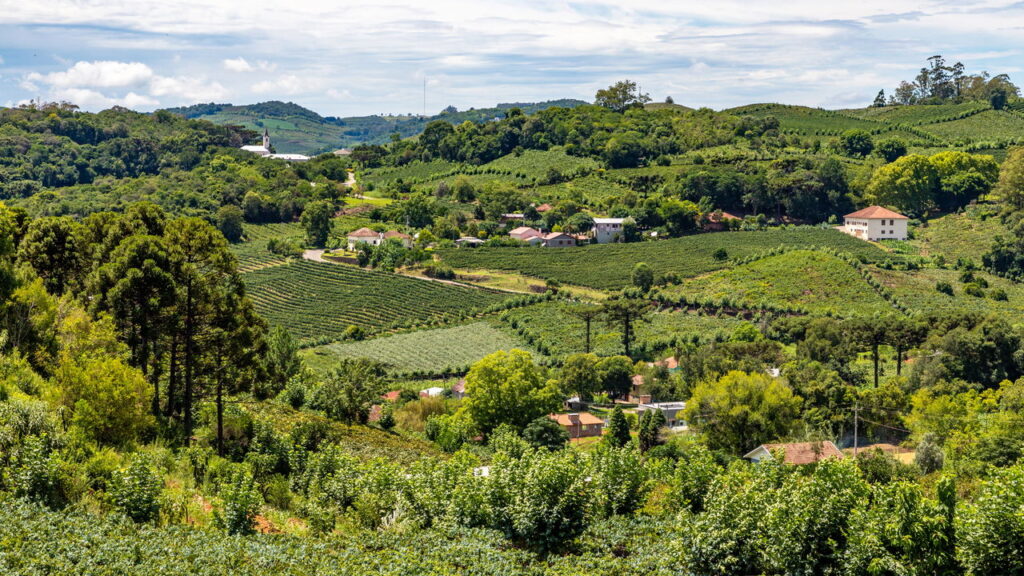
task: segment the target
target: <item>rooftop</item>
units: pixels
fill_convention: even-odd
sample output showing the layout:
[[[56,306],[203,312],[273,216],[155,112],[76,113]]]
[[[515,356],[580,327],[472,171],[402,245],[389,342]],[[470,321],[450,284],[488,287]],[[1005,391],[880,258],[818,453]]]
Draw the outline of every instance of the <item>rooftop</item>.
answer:
[[[625,218],[593,218],[594,224],[617,224],[621,225],[624,222]]]
[[[350,233],[346,236],[351,237],[379,237],[379,233],[375,231],[365,227],[364,227]]]
[[[580,413],[554,414],[548,416],[560,425],[565,427],[579,425],[590,425],[603,424],[603,420],[588,412],[582,412]]]
[[[844,216],[846,218],[885,219],[908,219],[907,217],[898,213],[880,206],[874,205]]]
[[[759,450],[763,448],[770,453],[775,450],[782,450],[784,454],[784,460],[785,464],[799,465],[812,463],[829,458],[843,459],[843,453],[830,441],[822,442],[783,443],[773,444],[763,444],[743,457],[750,458]]]

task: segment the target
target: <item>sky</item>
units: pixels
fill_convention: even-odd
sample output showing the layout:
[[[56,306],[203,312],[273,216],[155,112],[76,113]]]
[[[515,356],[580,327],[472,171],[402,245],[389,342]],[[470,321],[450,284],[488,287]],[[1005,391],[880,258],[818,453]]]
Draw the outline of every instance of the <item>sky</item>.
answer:
[[[91,112],[119,105],[143,111],[202,102],[246,104],[270,100],[292,101],[328,116],[423,113],[426,83],[426,110],[430,115],[449,105],[464,108],[565,98],[592,100],[596,90],[628,77],[658,102],[670,95],[676,103],[720,109],[763,101],[834,108],[866,106],[883,87],[889,93],[902,79],[912,79],[930,55],[942,54],[951,62],[962,61],[969,72],[1005,73],[1024,84],[1024,1],[877,0],[697,1],[663,0],[567,1],[541,0],[393,0],[384,2],[340,0],[0,0],[0,106],[12,106],[32,99],[70,101]]]

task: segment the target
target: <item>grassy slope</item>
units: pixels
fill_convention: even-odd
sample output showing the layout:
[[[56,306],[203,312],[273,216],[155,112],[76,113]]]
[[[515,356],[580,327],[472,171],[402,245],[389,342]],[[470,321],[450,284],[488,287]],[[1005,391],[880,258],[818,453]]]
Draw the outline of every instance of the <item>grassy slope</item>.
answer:
[[[445,373],[456,370],[463,370],[476,361],[493,352],[515,348],[528,349],[527,345],[519,339],[494,327],[491,323],[481,321],[459,326],[407,333],[356,342],[340,342],[305,350],[302,355],[309,367],[322,372],[329,369],[341,358],[368,358],[387,364],[391,369],[401,372],[415,371],[435,373]]]
[[[564,283],[604,289],[619,289],[629,285],[632,267],[639,262],[647,262],[657,273],[674,272],[684,277],[692,277],[729,267],[731,262],[715,260],[714,253],[723,247],[731,258],[741,258],[758,254],[779,246],[812,247],[830,247],[875,260],[884,258],[885,254],[875,246],[830,229],[812,228],[799,229],[703,234],[670,240],[624,244],[596,245],[573,248],[508,248],[452,249],[440,251],[442,259],[457,268],[510,270],[541,278],[554,279]]]
[[[1011,322],[1016,323],[1024,311],[1024,286],[1011,281],[981,272],[975,272],[975,276],[983,278],[991,285],[984,298],[969,296],[963,293],[964,286],[959,280],[960,272],[955,270],[941,269],[924,269],[915,271],[873,270],[874,276],[892,291],[901,302],[913,310],[923,313],[936,312],[957,312],[972,311],[997,314],[1005,317]],[[950,296],[936,291],[936,284],[939,280],[948,282],[954,287],[954,295]],[[997,301],[988,296],[996,289],[1003,289],[1008,295],[1008,301]]]
[[[770,305],[802,308],[812,313],[830,313],[845,316],[893,311],[891,305],[870,287],[857,270],[839,258],[824,253],[798,250],[758,260],[748,264],[687,280],[680,285],[666,289],[665,294],[683,294],[692,298],[718,300],[725,298],[751,305]]]

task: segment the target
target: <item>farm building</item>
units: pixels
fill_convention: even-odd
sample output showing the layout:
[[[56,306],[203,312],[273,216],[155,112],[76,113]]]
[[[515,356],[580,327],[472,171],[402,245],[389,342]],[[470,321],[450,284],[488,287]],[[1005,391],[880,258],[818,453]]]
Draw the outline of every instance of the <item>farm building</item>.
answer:
[[[652,399],[651,395],[643,393],[645,381],[644,376],[640,374],[632,375],[630,392],[627,397],[627,401],[631,403],[642,404],[650,403]]]
[[[621,241],[624,218],[594,218],[593,235],[595,242],[601,244]]]
[[[457,381],[451,388],[452,393],[452,397],[456,399],[461,399],[466,396],[465,391],[466,380],[463,378]]]
[[[543,234],[539,231],[530,227],[521,226],[511,230],[509,234],[510,238],[516,239],[534,245],[543,242]]]
[[[784,463],[791,465],[801,465],[814,463],[829,458],[843,459],[843,453],[830,441],[810,442],[779,444],[762,444],[742,457],[755,463],[773,459],[771,451],[782,451],[784,455]]]
[[[472,237],[461,237],[455,241],[456,246],[461,247],[477,247],[486,242],[480,238]]]
[[[378,246],[388,239],[395,238],[400,240],[405,248],[410,248],[413,242],[411,236],[392,230],[382,233],[364,227],[348,234],[347,238],[348,250],[355,250],[358,244],[363,243]]]
[[[565,429],[569,434],[570,439],[599,436],[602,434],[604,423],[601,419],[587,412],[582,412],[578,413],[558,414],[550,414],[549,417]]]
[[[435,397],[443,395],[446,389],[439,387],[430,387],[419,392],[419,397]]]
[[[554,232],[542,236],[543,246],[546,247],[563,247],[576,246],[576,239],[570,235],[559,232]]]
[[[906,240],[908,236],[908,217],[879,206],[872,206],[844,216],[844,225],[838,228],[842,232],[863,240],[874,241],[885,239]]]
[[[681,417],[681,413],[685,408],[686,402],[662,402],[658,403],[652,403],[640,404],[637,408],[637,414],[650,410],[660,411],[665,417],[666,425],[671,428],[687,426],[685,422]]]

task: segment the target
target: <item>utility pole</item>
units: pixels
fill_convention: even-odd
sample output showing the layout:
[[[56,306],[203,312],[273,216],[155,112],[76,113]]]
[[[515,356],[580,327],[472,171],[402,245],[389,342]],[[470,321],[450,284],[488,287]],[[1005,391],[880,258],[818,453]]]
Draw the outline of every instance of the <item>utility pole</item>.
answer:
[[[858,457],[858,435],[859,405],[855,403],[854,410],[854,458],[857,459]]]

